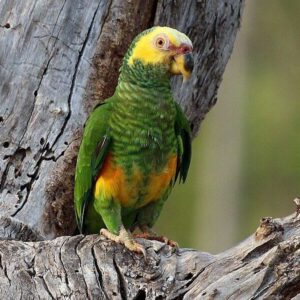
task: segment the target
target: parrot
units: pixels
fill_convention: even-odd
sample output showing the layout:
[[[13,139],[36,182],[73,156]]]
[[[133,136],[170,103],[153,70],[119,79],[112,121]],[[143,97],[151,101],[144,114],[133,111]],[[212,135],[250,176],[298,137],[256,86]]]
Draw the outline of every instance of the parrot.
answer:
[[[145,254],[145,249],[136,239],[134,231],[139,229],[145,237],[157,236],[152,229],[176,181],[185,182],[191,159],[191,129],[188,121],[179,104],[173,99],[170,80],[173,75],[182,75],[184,81],[190,78],[194,66],[192,42],[187,35],[175,29],[168,27],[155,26],[140,33],[133,40],[124,57],[120,68],[118,81],[114,94],[96,106],[86,121],[76,163],[74,195],[74,203],[76,219],[80,233],[88,234],[99,233],[106,238],[123,245],[130,251]],[[165,238],[165,242],[172,241]]]

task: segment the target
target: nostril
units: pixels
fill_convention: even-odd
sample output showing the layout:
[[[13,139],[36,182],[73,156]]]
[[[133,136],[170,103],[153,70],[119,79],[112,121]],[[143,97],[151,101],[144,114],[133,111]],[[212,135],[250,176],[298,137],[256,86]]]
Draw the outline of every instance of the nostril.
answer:
[[[191,46],[186,44],[182,44],[180,48],[181,48],[181,53],[185,54],[188,53],[192,52],[192,47]]]
[[[183,51],[184,54],[190,51],[191,50],[187,47],[185,47],[184,46]]]
[[[181,48],[181,52],[182,54],[186,54],[187,52],[187,48],[183,46]]]

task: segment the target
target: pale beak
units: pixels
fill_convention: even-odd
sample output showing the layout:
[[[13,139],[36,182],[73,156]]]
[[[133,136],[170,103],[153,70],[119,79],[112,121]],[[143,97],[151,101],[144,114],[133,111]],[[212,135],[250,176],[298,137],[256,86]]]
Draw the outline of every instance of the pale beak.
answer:
[[[194,64],[193,56],[191,52],[188,53],[175,55],[171,67],[171,73],[179,75],[183,75],[184,80],[188,80],[190,77],[193,70]]]

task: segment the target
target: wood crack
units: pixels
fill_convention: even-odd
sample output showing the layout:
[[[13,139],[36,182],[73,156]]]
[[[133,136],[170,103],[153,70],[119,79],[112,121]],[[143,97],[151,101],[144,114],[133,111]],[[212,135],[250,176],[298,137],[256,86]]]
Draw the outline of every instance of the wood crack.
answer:
[[[69,239],[68,237],[66,240],[64,240],[59,249],[58,255],[62,268],[65,282],[68,287],[69,291],[70,290],[68,277],[67,271],[64,264],[62,257],[62,248],[64,247],[65,243],[67,243]]]
[[[195,282],[197,281],[199,276],[208,268],[216,262],[214,261],[204,267],[200,270],[185,284],[183,288],[182,289],[181,287],[179,291],[176,291],[176,297],[171,299],[174,299],[172,300],[179,299],[184,299],[184,297],[187,293],[189,291],[189,287]]]
[[[127,289],[126,282],[124,278],[124,275],[122,274],[120,269],[116,262],[115,258],[113,258],[113,264],[117,274],[120,287],[120,294],[122,298],[122,300],[127,300]]]
[[[48,46],[50,41],[53,36],[55,40],[53,45],[52,49],[55,49],[56,44],[59,34],[61,30],[61,27],[58,32],[57,36],[58,37],[54,36],[54,32],[58,22],[60,16],[65,6],[67,0],[64,0],[64,2],[60,10],[54,23],[52,31],[49,38],[46,46],[46,50],[48,50]]]
[[[100,5],[100,1],[94,13],[94,14],[88,29],[87,34],[84,41],[76,62],[73,75],[71,82],[70,92],[68,98],[68,113],[66,117],[60,132],[57,136],[52,145],[50,148],[53,148],[61,136],[64,132],[66,126],[71,116],[72,111],[71,110],[71,102],[75,86],[76,79],[79,66],[85,49],[90,36],[91,31],[93,27],[96,15]]]
[[[43,276],[37,276],[40,278],[45,289],[45,290],[50,297],[51,299],[55,300],[56,298],[52,294],[48,286],[46,281]]]
[[[92,246],[91,250],[93,261],[94,267],[95,265],[95,270],[97,281],[99,287],[102,291],[105,296],[106,297],[104,298],[109,300],[109,298],[107,294],[106,289],[104,286],[102,275],[102,273],[99,267],[95,252],[95,246],[96,245]]]
[[[41,156],[40,158],[36,164],[35,167],[34,173],[30,176],[30,180],[28,183],[24,184],[21,188],[22,189],[26,188],[26,194],[25,198],[22,202],[20,206],[16,209],[14,213],[11,214],[11,217],[15,217],[23,208],[27,202],[33,185],[36,180],[38,180],[38,173],[43,159]]]
[[[10,161],[8,162],[7,163],[4,170],[2,174],[0,185],[0,192],[2,192],[4,190],[5,184],[7,177],[9,169],[12,164]]]
[[[52,53],[50,54],[47,62],[44,69],[40,80],[34,92],[34,100],[31,112],[30,112],[26,126],[24,126],[25,129],[23,134],[19,142],[19,148],[27,131],[29,122],[30,122],[35,106],[37,96],[43,80],[45,75],[46,75],[51,61],[53,58],[55,54],[54,52],[57,41],[57,39],[55,39],[52,49]],[[46,48],[48,51],[48,46],[50,41],[53,34],[59,18],[65,5],[66,1],[67,0],[65,0],[58,14],[57,18],[53,27],[52,33],[49,38],[47,44]],[[58,33],[58,35],[59,35],[61,28]]]
[[[84,237],[82,237],[82,238],[78,240],[78,241],[75,245],[74,247],[75,251],[76,254],[79,260],[79,263],[83,279],[83,280],[85,287],[85,291],[87,299],[91,299],[90,298],[88,294],[88,286],[84,276],[84,273],[82,267],[82,263],[80,255],[78,253],[78,247],[80,243],[84,240]]]
[[[24,130],[21,136],[19,141],[18,146],[15,152],[10,158],[11,161],[21,148],[22,142],[25,136],[28,129],[28,126],[32,117],[35,107],[36,99],[37,97],[44,78],[47,73],[50,64],[55,54],[52,52],[49,57],[37,86],[34,92],[34,99],[33,103],[32,108],[28,116],[26,125],[24,126]],[[33,183],[38,179],[38,174],[40,166],[43,160],[47,160],[41,157],[36,164],[35,169],[33,176],[30,176],[30,181],[25,184],[24,183],[20,190],[26,188],[26,194],[25,198],[22,203],[10,216],[15,217],[18,213],[18,212],[22,210],[24,206],[27,202],[30,194]],[[66,2],[65,0],[59,12],[55,23],[53,29],[52,34],[54,31],[57,23]],[[2,176],[0,184],[0,192],[2,191],[6,180],[6,176]],[[57,40],[55,40],[52,48],[54,52]],[[8,163],[5,170],[9,170],[10,164]],[[49,43],[51,36],[48,41],[47,48]]]

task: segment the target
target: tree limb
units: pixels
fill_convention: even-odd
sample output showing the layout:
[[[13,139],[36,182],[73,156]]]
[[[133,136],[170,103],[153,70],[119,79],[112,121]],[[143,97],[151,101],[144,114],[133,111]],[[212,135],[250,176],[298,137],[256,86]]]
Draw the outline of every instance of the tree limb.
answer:
[[[222,253],[214,255],[190,249],[180,249],[175,253],[172,248],[156,241],[138,240],[147,248],[147,258],[130,252],[121,245],[116,244],[97,235],[65,237],[60,237],[50,241],[34,242],[0,241],[0,298],[5,299],[17,299],[21,294],[24,299],[149,299],[291,299],[300,292],[300,218],[294,215],[281,219],[263,218],[257,232],[238,245]]]

